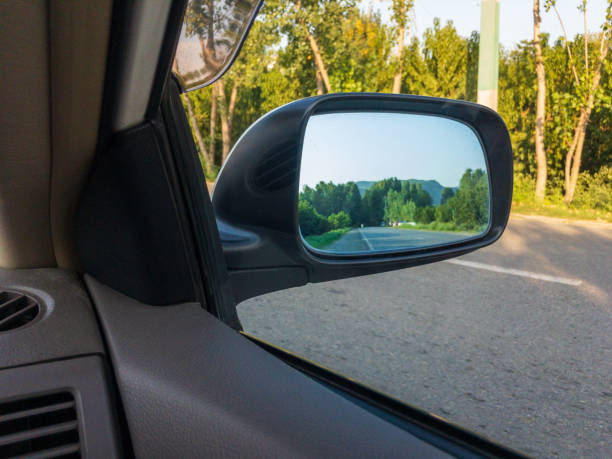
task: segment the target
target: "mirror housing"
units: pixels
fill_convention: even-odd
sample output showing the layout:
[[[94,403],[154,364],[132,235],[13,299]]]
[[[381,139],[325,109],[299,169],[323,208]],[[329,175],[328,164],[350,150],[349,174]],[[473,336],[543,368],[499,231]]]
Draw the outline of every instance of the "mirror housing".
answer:
[[[512,197],[513,160],[509,134],[503,121],[497,113],[484,106],[462,101],[417,96],[388,94],[345,93],[312,97],[293,102],[269,112],[249,127],[237,142],[220,172],[213,191],[212,201],[234,294],[237,302],[265,293],[306,284],[377,273],[435,262],[462,255],[493,243],[501,236],[507,223]],[[442,246],[414,248],[394,252],[357,254],[326,254],[309,249],[304,243],[300,234],[298,212],[299,176],[303,140],[309,118],[312,114],[375,111],[433,115],[457,120],[471,127],[480,139],[486,158],[490,184],[490,223],[486,231],[477,237]]]

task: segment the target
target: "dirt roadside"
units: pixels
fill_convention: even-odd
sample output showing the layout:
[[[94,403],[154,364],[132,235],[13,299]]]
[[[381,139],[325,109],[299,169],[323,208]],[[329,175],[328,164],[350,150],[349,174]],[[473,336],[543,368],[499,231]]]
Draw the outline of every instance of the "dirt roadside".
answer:
[[[608,222],[595,220],[585,220],[544,216],[536,215],[531,215],[511,212],[510,217],[511,220],[533,220],[538,221],[552,225],[573,225],[594,227],[612,230],[612,222]]]

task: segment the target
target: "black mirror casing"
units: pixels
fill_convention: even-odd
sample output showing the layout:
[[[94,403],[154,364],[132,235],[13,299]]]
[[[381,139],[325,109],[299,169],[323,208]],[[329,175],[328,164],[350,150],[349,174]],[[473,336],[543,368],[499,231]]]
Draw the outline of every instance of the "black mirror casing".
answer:
[[[462,101],[407,95],[354,93],[344,93],[320,96],[299,100],[273,110],[254,123],[237,142],[219,174],[213,193],[212,200],[236,302],[265,293],[306,284],[382,272],[439,261],[461,255],[491,244],[501,236],[507,223],[512,199],[513,167],[511,143],[506,126],[498,114],[484,106]],[[306,248],[300,233],[298,215],[299,172],[304,134],[309,117],[314,113],[373,111],[424,114],[450,118],[469,125],[479,138],[486,156],[490,185],[490,216],[488,230],[476,237],[441,246],[412,249],[391,253],[331,255]]]

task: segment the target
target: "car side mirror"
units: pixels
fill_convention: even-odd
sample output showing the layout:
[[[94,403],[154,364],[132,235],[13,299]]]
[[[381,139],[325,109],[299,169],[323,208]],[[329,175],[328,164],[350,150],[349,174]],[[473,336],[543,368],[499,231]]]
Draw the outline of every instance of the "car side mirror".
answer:
[[[512,195],[512,150],[506,126],[497,113],[483,106],[461,101],[415,96],[383,94],[331,94],[292,102],[267,114],[254,123],[236,143],[216,182],[212,199],[235,298],[239,301],[265,293],[305,284],[376,273],[435,262],[467,253],[492,243],[500,237],[507,223]]]

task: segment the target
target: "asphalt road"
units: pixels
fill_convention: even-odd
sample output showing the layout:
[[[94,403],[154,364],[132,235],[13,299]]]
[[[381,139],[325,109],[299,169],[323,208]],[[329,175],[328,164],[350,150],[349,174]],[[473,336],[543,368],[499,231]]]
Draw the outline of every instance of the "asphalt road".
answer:
[[[504,235],[495,245],[457,259],[463,265],[445,262],[399,271],[296,288],[248,300],[237,308],[246,331],[400,399],[476,431],[498,441],[538,457],[612,457],[612,226],[567,224],[515,217]]]
[[[451,232],[444,232],[413,230],[409,229],[388,227],[366,227],[353,229],[344,235],[339,239],[326,247],[325,250],[338,253],[370,251],[381,251],[408,248],[415,248],[458,241],[466,237],[471,236],[463,233]]]

